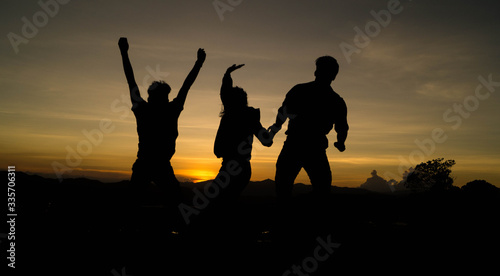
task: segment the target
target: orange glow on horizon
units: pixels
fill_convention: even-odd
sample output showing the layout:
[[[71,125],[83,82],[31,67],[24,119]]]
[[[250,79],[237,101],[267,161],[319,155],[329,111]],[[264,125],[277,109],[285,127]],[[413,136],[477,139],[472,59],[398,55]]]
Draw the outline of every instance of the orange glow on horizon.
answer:
[[[186,169],[184,170],[180,170],[175,174],[184,176],[194,183],[196,183],[215,179],[216,175],[217,177],[217,173],[216,171],[206,170],[190,169]]]

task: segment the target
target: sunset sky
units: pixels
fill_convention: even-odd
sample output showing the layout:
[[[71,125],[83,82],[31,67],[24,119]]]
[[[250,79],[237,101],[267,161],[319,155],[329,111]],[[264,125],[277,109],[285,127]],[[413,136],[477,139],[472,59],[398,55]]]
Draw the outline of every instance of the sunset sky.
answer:
[[[247,65],[233,74],[234,83],[247,91],[250,105],[261,109],[261,121],[265,128],[271,125],[287,92],[296,84],[314,80],[314,60],[321,55],[333,55],[340,63],[340,73],[331,87],[346,100],[350,130],[345,152],[341,153],[334,148],[335,132],[329,133],[330,147],[327,151],[333,173],[333,185],[357,187],[376,169],[383,178],[400,180],[403,171],[421,162],[441,157],[456,160],[453,175],[457,186],[482,178],[500,188],[500,22],[498,1],[388,1],[358,0],[354,1],[254,0],[83,1],[43,0],[39,2],[7,0],[1,3],[0,81],[2,88],[0,106],[0,170],[14,164],[18,170],[56,178],[54,165],[67,167],[62,177],[87,177],[110,181],[128,179],[137,153],[137,131],[117,43],[120,36],[128,37],[130,47],[129,54],[142,95],[147,98],[147,86],[155,79],[164,79],[172,88],[171,99],[175,96],[196,58],[197,48],[205,48],[207,59],[189,94],[179,121],[179,136],[172,164],[179,180],[204,180],[215,178],[221,162],[213,153],[213,144],[220,119],[219,87],[225,69],[235,63]],[[274,179],[275,163],[285,138],[283,128],[270,149],[254,143],[252,180]],[[310,183],[303,170],[295,182]],[[84,153],[67,160],[68,153],[79,151]],[[84,133],[104,133],[89,139]]]

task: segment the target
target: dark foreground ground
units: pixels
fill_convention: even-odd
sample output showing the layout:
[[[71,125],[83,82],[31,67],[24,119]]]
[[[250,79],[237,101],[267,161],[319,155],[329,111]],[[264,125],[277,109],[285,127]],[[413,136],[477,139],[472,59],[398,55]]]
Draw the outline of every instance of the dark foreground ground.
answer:
[[[371,273],[397,275],[464,272],[471,269],[477,276],[497,271],[500,258],[500,198],[497,192],[469,194],[459,190],[443,193],[395,194],[387,195],[371,193],[356,189],[336,189],[325,202],[319,202],[308,195],[298,195],[285,210],[277,208],[273,197],[246,196],[222,215],[213,217],[202,212],[188,225],[174,225],[172,215],[156,204],[153,195],[149,204],[143,204],[138,215],[132,218],[127,211],[126,192],[127,182],[107,184],[85,179],[73,179],[60,182],[18,172],[16,182],[16,272],[21,275],[283,275],[356,275]],[[6,252],[9,241],[2,237],[2,252]]]

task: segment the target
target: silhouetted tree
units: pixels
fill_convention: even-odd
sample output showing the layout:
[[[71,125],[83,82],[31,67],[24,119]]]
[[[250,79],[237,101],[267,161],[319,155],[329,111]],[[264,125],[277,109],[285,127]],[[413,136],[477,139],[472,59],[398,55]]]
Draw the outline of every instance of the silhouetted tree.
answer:
[[[465,185],[461,187],[462,191],[469,193],[478,194],[499,193],[500,189],[495,186],[492,184],[484,180],[476,180],[469,182]]]
[[[415,168],[411,167],[403,173],[403,178],[401,181],[397,182],[396,180],[392,179],[387,182],[393,185],[394,190],[399,191],[408,190],[407,185],[407,179],[410,174],[415,170],[413,169]]]
[[[406,187],[412,190],[417,191],[442,190],[450,190],[453,186],[453,178],[450,176],[451,172],[451,167],[456,164],[454,160],[448,160],[444,161],[444,157],[436,159],[421,163],[415,167],[415,170],[409,174],[406,180]]]

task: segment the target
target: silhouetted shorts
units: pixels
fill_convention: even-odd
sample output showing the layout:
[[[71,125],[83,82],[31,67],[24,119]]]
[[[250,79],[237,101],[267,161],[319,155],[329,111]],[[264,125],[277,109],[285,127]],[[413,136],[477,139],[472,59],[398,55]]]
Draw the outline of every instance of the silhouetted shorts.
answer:
[[[304,168],[310,179],[314,193],[327,194],[329,193],[332,180],[332,175],[329,162],[326,154],[326,150],[323,146],[306,145],[298,143],[287,143],[286,141],[276,163],[276,177],[275,175],[277,197],[291,197],[294,182],[301,169]]]
[[[226,202],[230,202],[236,200],[241,194],[248,184],[251,176],[251,167],[250,162],[246,160],[242,160],[224,159],[220,170],[217,178],[223,175],[229,179],[223,179],[227,184],[223,189],[221,193],[221,197],[222,201]],[[228,164],[231,163],[231,168],[233,169],[228,169]]]
[[[144,194],[148,187],[155,184],[161,192],[164,193],[163,197],[166,201],[173,202],[177,202],[180,198],[180,186],[179,182],[175,176],[170,161],[156,162],[147,160],[137,159],[132,168],[132,174],[130,183],[131,185],[131,192],[133,193]]]

